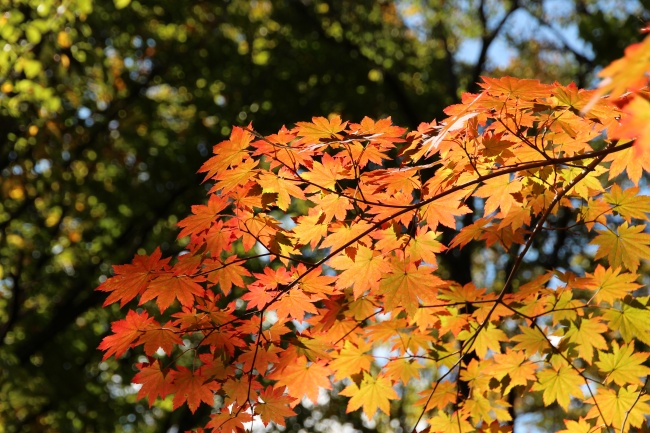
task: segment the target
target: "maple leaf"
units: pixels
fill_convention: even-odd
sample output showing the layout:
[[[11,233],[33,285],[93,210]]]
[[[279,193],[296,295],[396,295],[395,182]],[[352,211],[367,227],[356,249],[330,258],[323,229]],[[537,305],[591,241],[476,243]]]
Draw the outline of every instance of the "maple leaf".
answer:
[[[492,421],[510,421],[512,418],[507,409],[511,405],[502,399],[496,399],[492,397],[488,398],[478,393],[473,393],[471,397],[466,401],[463,409],[471,414],[472,419],[476,422],[481,420],[486,423],[492,423]]]
[[[147,329],[158,326],[157,322],[144,310],[141,314],[131,310],[127,314],[126,318],[112,323],[111,329],[114,334],[104,337],[98,348],[105,351],[103,361],[114,355],[117,359],[131,347],[135,347],[136,343]]]
[[[328,154],[324,154],[321,160],[323,162],[321,163],[314,161],[310,170],[300,174],[301,178],[306,180],[313,184],[316,191],[323,189],[331,191],[335,191],[337,182],[346,178],[349,176],[348,169],[343,167],[340,160],[332,157]]]
[[[271,421],[280,426],[285,426],[285,418],[296,415],[296,413],[289,407],[296,399],[292,397],[283,395],[285,391],[284,387],[274,388],[270,386],[261,391],[259,398],[259,402],[254,407],[255,413],[260,415],[261,419],[266,427]]]
[[[386,367],[386,377],[397,382],[398,378],[402,383],[406,384],[413,378],[420,378],[420,372],[418,371],[424,368],[424,366],[415,361],[403,358],[399,358],[394,360],[389,361]]]
[[[626,48],[624,57],[614,61],[597,74],[604,80],[598,85],[598,91],[593,98],[597,98],[608,92],[612,98],[616,98],[629,90],[638,90],[647,85],[647,74],[650,64],[647,53],[650,49],[650,37],[646,37],[642,42],[630,45]]]
[[[199,283],[206,279],[203,277],[192,277],[184,275],[176,276],[171,273],[167,273],[151,281],[147,289],[143,293],[140,299],[139,306],[150,300],[155,299],[160,311],[164,312],[177,298],[182,306],[188,307],[194,303],[194,296],[203,297],[205,290]]]
[[[297,219],[296,225],[292,230],[296,238],[298,244],[304,245],[309,244],[313,250],[315,250],[319,242],[327,235],[329,226],[328,222],[325,221],[326,215],[321,211],[316,212],[310,212],[310,215],[306,216],[302,216]]]
[[[640,156],[634,148],[628,148],[613,153],[607,156],[604,160],[604,162],[611,162],[609,170],[609,180],[613,179],[621,173],[625,171],[629,179],[636,185],[638,185],[644,171],[650,171],[650,152],[643,152]],[[619,145],[625,144],[626,140],[620,140]]]
[[[620,346],[614,341],[612,341],[612,353],[599,352],[599,360],[595,363],[601,371],[608,374],[604,383],[608,383],[612,381],[621,386],[630,384],[643,386],[644,382],[639,377],[646,377],[650,372],[650,368],[643,365],[647,360],[650,355],[650,353],[640,352],[635,352],[634,347],[634,342]]]
[[[303,321],[306,313],[316,314],[318,311],[314,304],[315,301],[308,295],[299,290],[290,290],[281,296],[274,304],[278,318],[282,320],[288,317],[292,317],[299,321]]]
[[[323,275],[323,267],[314,268],[312,272],[308,273],[305,264],[299,264],[293,271],[292,275],[296,278],[301,275],[302,277],[297,286],[304,292],[311,295],[312,299],[318,298],[327,299],[337,293],[332,284],[336,281],[336,277],[329,275]]]
[[[439,224],[454,229],[456,228],[456,218],[472,211],[462,202],[467,194],[464,190],[454,193],[450,194],[427,205],[423,206],[421,211],[423,219],[426,219],[427,224],[432,231],[436,230]]]
[[[217,181],[214,186],[210,189],[209,193],[212,194],[220,191],[221,195],[225,195],[232,190],[249,182],[249,181],[256,172],[255,168],[260,162],[248,157],[242,163],[231,169],[217,173],[213,178]]]
[[[313,117],[311,122],[297,122],[296,127],[293,132],[304,138],[302,141],[319,143],[321,140],[334,139],[341,139],[343,136],[339,133],[345,129],[347,122],[342,122],[340,116],[336,115],[329,120],[323,117]]]
[[[586,403],[597,404],[590,409],[585,417],[586,419],[597,418],[597,424],[602,424],[611,426],[618,431],[623,431],[623,420],[627,420],[627,423],[634,427],[640,427],[646,419],[646,414],[650,413],[650,396],[644,394],[634,386],[631,385],[627,387],[622,387],[617,391],[613,389],[599,387],[596,396],[585,401]]]
[[[433,268],[425,266],[416,267],[414,264],[407,261],[397,261],[392,264],[393,268],[380,282],[380,291],[384,296],[385,309],[390,311],[396,308],[403,308],[410,315],[414,315],[419,307],[419,299],[426,301],[434,298],[437,293],[436,287],[443,284],[442,280],[432,274]]]
[[[173,410],[178,408],[185,402],[193,414],[202,402],[212,406],[214,403],[214,392],[220,389],[219,383],[215,381],[206,381],[207,378],[201,374],[184,367],[178,365],[177,369],[170,372],[173,381],[171,386],[171,390],[174,394],[173,405]]]
[[[177,237],[180,238],[190,235],[196,235],[203,231],[210,229],[213,223],[216,223],[219,213],[229,205],[229,199],[213,194],[211,194],[207,205],[192,205],[191,210],[193,215],[181,220],[177,225],[182,228],[183,228]]]
[[[277,380],[275,387],[286,386],[288,395],[296,398],[296,405],[303,396],[307,397],[312,403],[316,404],[318,399],[319,392],[319,388],[328,389],[332,389],[331,383],[328,377],[334,373],[330,368],[326,367],[323,362],[313,362],[308,364],[306,357],[302,356],[282,370],[275,371],[268,376],[271,379]]]
[[[256,397],[259,390],[262,389],[262,385],[256,381],[250,381],[250,375],[244,375],[240,378],[230,378],[224,382],[222,388],[226,395],[224,399],[224,405],[227,407],[234,403],[241,407],[245,406],[248,402]]]
[[[485,215],[489,215],[499,207],[504,216],[510,211],[511,207],[518,203],[513,194],[520,192],[522,188],[522,184],[520,180],[516,179],[511,180],[508,176],[500,176],[485,181],[483,185],[475,191],[474,195],[478,197],[486,198],[484,209]]]
[[[369,372],[373,357],[368,353],[372,348],[372,344],[361,341],[356,346],[349,341],[345,341],[343,347],[340,351],[328,365],[334,372],[334,379],[338,381],[351,376],[358,374],[363,371]]]
[[[416,402],[416,406],[424,406],[424,412],[435,408],[442,410],[448,405],[456,402],[458,396],[458,392],[456,383],[448,381],[444,381],[440,382],[437,382],[432,385],[433,389],[425,389],[418,394],[423,397]]]
[[[596,260],[603,257],[607,256],[610,266],[615,268],[621,265],[633,272],[637,270],[640,264],[640,260],[646,257],[650,257],[650,234],[644,233],[646,225],[628,226],[628,222],[625,222],[619,226],[617,232],[610,229],[600,230],[596,230],[599,234],[589,244],[598,246],[598,250],[595,257]]]
[[[233,414],[226,411],[211,414],[210,421],[206,424],[206,428],[211,428],[221,433],[241,433],[244,429],[244,424],[252,421],[254,416],[246,411],[235,411]]]
[[[182,344],[182,340],[178,335],[180,331],[178,328],[170,325],[162,325],[158,328],[150,326],[142,336],[138,343],[144,343],[144,350],[147,355],[151,356],[160,348],[168,355],[170,355],[174,344]]]
[[[393,388],[390,380],[382,376],[375,376],[364,372],[363,378],[359,386],[354,383],[348,386],[338,394],[351,397],[346,408],[348,413],[361,408],[368,419],[372,419],[378,409],[387,414],[390,414],[390,400],[395,400],[400,398]]]
[[[483,358],[486,356],[488,349],[498,353],[501,351],[500,342],[507,340],[507,336],[503,331],[496,327],[490,322],[480,330],[477,336],[476,331],[478,327],[478,323],[472,323],[469,330],[463,330],[458,335],[458,339],[462,341],[474,339],[470,346],[464,350],[474,350],[479,357]]]
[[[459,246],[463,247],[473,240],[477,240],[482,237],[486,230],[486,226],[491,222],[492,218],[482,218],[462,228],[458,234],[453,238],[449,246],[450,248],[454,248]]]
[[[559,433],[592,433],[593,428],[590,423],[583,418],[579,418],[578,421],[568,420],[564,420],[565,424],[567,428],[558,432]]]
[[[285,168],[282,168],[277,175],[271,172],[264,173],[259,176],[258,182],[263,188],[262,193],[272,193],[277,194],[276,204],[281,210],[286,211],[291,203],[291,198],[293,197],[298,199],[305,200],[305,195],[302,189],[298,186],[294,175]]]
[[[646,214],[650,212],[650,196],[639,194],[640,189],[637,187],[628,188],[624,191],[618,184],[614,184],[608,193],[604,194],[605,201],[613,206],[613,210],[624,218],[629,224],[633,218],[642,219],[646,219]]]
[[[358,222],[352,225],[342,224],[332,224],[330,227],[330,234],[325,238],[321,244],[321,248],[330,248],[333,250],[337,250],[340,248],[345,246],[350,247],[354,247],[354,245],[350,245],[351,241],[355,239],[373,227],[369,223],[363,222]],[[361,242],[364,238],[359,239]]]
[[[162,253],[158,247],[150,256],[142,255],[138,255],[134,257],[132,264],[122,265],[114,265],[113,269],[116,275],[108,279],[96,289],[100,291],[111,292],[104,303],[104,307],[120,300],[120,307],[122,307],[145,290],[150,280],[154,277],[156,272],[164,268],[170,260],[169,258],[161,259]]]
[[[323,223],[329,223],[334,219],[340,221],[346,220],[347,211],[353,208],[351,200],[344,196],[336,194],[314,194],[308,198],[312,202],[324,213],[326,217]]]
[[[305,356],[307,360],[315,362],[321,360],[327,361],[331,359],[330,351],[332,347],[324,336],[316,334],[318,335],[315,337],[303,336],[299,336],[292,341],[296,350],[296,354]]]
[[[519,79],[511,77],[493,78],[481,76],[482,83],[478,83],[487,93],[497,95],[502,95],[508,98],[522,98],[527,99],[542,98],[550,95],[550,86],[542,84],[539,80],[527,79]]]
[[[587,363],[591,364],[595,349],[603,349],[607,348],[607,343],[601,334],[607,332],[608,328],[605,324],[601,323],[600,318],[593,318],[589,319],[583,318],[577,326],[575,322],[571,322],[570,327],[564,336],[568,341],[577,345],[579,356],[584,359]]]
[[[431,426],[430,433],[470,433],[475,431],[474,426],[462,415],[458,412],[454,412],[451,416],[442,411],[438,411],[435,416],[434,416],[427,421]]]
[[[427,264],[437,268],[436,253],[446,250],[446,247],[436,240],[441,234],[437,232],[428,231],[424,228],[420,228],[410,240],[407,247],[407,251],[409,259],[414,262],[422,260]]]
[[[650,315],[648,310],[639,302],[627,303],[625,302],[621,304],[620,309],[609,309],[604,312],[604,319],[609,321],[609,327],[615,331],[619,331],[625,342],[630,342],[636,337],[646,344],[650,344]]]
[[[508,348],[505,354],[494,353],[494,363],[485,369],[485,373],[493,376],[500,380],[507,376],[511,378],[503,393],[507,393],[514,387],[520,385],[526,386],[529,381],[536,381],[535,373],[537,366],[535,363],[529,362],[524,352],[520,351],[514,351]]]
[[[219,260],[210,261],[206,260],[204,263],[208,281],[219,284],[222,293],[226,296],[229,294],[232,289],[233,285],[240,287],[244,287],[245,285],[243,278],[251,275],[249,271],[240,264],[236,256],[230,256],[223,262]]]
[[[170,393],[172,378],[171,374],[166,374],[162,367],[160,360],[156,360],[150,364],[146,363],[135,364],[140,371],[133,377],[132,382],[138,384],[142,385],[137,394],[138,400],[147,397],[150,408],[156,399],[160,397],[164,398]]]
[[[557,369],[546,369],[542,370],[537,373],[538,382],[533,385],[532,390],[537,391],[544,391],[543,396],[544,405],[549,405],[556,401],[567,412],[571,396],[582,398],[583,396],[580,386],[584,384],[584,380],[575,370],[570,367],[565,365]]]
[[[647,154],[650,150],[650,102],[647,95],[637,95],[623,108],[624,114],[621,118],[620,123],[617,127],[608,129],[608,136],[613,139],[635,139],[635,150],[637,155]]]
[[[622,299],[630,292],[637,290],[642,286],[634,282],[638,279],[638,275],[633,273],[622,273],[620,268],[613,269],[609,268],[607,269],[600,265],[598,265],[595,270],[594,275],[587,273],[586,276],[591,278],[586,287],[591,290],[596,290],[594,297],[597,303],[606,302],[613,306],[615,301]]]
[[[251,309],[255,308],[261,310],[275,298],[279,293],[273,290],[270,290],[265,286],[258,281],[247,286],[249,291],[241,297],[242,299],[248,301],[248,308]]]
[[[213,151],[215,155],[203,164],[198,173],[208,172],[204,181],[214,177],[215,173],[222,172],[229,167],[239,165],[245,158],[247,154],[244,150],[248,147],[254,136],[249,132],[240,127],[235,126],[232,130],[229,140],[224,141],[214,146]]]
[[[378,287],[380,279],[391,269],[391,265],[384,258],[380,253],[362,245],[355,249],[349,249],[334,257],[327,263],[333,268],[343,272],[337,276],[335,287],[339,289],[344,289],[348,287],[353,287],[354,298],[357,299],[367,291]]]
[[[279,361],[278,354],[282,350],[274,344],[269,344],[265,347],[258,345],[257,350],[250,350],[245,352],[239,356],[238,361],[243,362],[243,370],[249,372],[254,369],[260,372],[265,373],[269,369],[269,365],[277,363]]]

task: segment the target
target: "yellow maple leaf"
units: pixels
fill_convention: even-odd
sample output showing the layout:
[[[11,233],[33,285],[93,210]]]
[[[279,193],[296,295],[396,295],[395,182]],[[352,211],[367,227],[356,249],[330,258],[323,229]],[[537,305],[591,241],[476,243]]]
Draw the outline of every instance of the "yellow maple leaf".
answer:
[[[572,368],[566,365],[556,369],[545,369],[537,372],[538,382],[533,385],[532,390],[537,391],[544,391],[543,396],[544,405],[549,405],[556,401],[566,411],[568,408],[571,396],[583,398],[583,393],[579,387],[584,384],[583,378]]]
[[[593,427],[583,418],[579,418],[579,421],[568,420],[564,420],[567,429],[559,431],[558,433],[591,433]]]
[[[630,292],[643,287],[635,282],[639,276],[634,273],[621,272],[621,268],[611,269],[598,265],[593,275],[588,273],[586,274],[591,280],[586,284],[586,288],[596,291],[594,298],[597,303],[606,302],[613,305],[616,300],[622,299]]]
[[[610,266],[615,267],[623,266],[633,272],[637,270],[640,264],[641,259],[650,259],[650,234],[644,233],[645,225],[628,226],[628,222],[624,222],[618,229],[618,233],[608,228],[604,230],[596,230],[599,234],[594,238],[590,244],[595,245],[599,247],[595,257],[597,259],[607,256]]]
[[[451,416],[446,414],[445,412],[439,411],[436,415],[429,419],[428,422],[431,426],[430,433],[467,433],[474,432],[475,430],[474,426],[462,415],[458,412],[454,412]]]
[[[640,427],[645,420],[645,415],[650,412],[649,396],[644,394],[639,395],[644,391],[634,386],[628,386],[627,388],[621,387],[618,391],[608,388],[599,388],[596,396],[585,401],[586,403],[595,404],[586,415],[586,419],[597,418],[597,424],[601,424],[612,426],[615,431],[625,431],[623,424],[624,420],[634,427]]]
[[[646,214],[650,212],[650,196],[639,194],[640,188],[636,187],[632,187],[624,190],[617,184],[613,184],[610,192],[602,195],[606,202],[613,206],[613,210],[619,214],[629,222],[634,218],[641,219],[646,219]]]
[[[607,349],[607,343],[601,334],[607,332],[608,328],[605,324],[601,323],[599,318],[594,317],[590,319],[582,318],[578,324],[572,321],[570,327],[565,336],[568,341],[577,345],[578,355],[587,362],[591,364],[595,349]]]
[[[521,334],[516,335],[511,338],[512,341],[518,342],[514,349],[515,350],[524,350],[528,357],[535,355],[535,353],[541,353],[550,347],[549,343],[545,335],[537,328],[532,328],[525,326],[520,326]]]
[[[625,342],[629,342],[636,337],[647,344],[650,344],[650,311],[646,308],[640,308],[646,306],[641,302],[634,302],[633,305],[626,303],[622,303],[620,309],[609,309],[604,312],[604,316],[605,320],[609,321],[609,327],[615,331],[619,331]],[[644,302],[648,302],[648,298],[644,298]],[[635,301],[642,301],[642,299],[638,299]]]
[[[459,333],[457,338],[462,341],[465,341],[474,338],[473,343],[465,350],[475,350],[477,355],[481,358],[485,358],[488,349],[498,353],[501,351],[500,342],[505,341],[508,339],[507,335],[500,329],[491,323],[488,323],[488,325],[483,327],[476,337],[474,337],[478,324],[473,324],[470,330],[464,330]]]
[[[349,413],[362,407],[365,415],[371,420],[378,409],[387,414],[390,414],[390,400],[395,400],[400,398],[393,388],[390,380],[382,376],[373,376],[364,372],[364,376],[360,385],[352,383],[338,394],[350,397],[346,412]]]
[[[608,383],[612,381],[621,386],[629,384],[636,385],[643,385],[641,378],[650,374],[650,368],[643,365],[647,360],[650,354],[646,352],[635,352],[634,347],[634,342],[620,346],[614,341],[612,341],[612,353],[599,352],[599,360],[595,363],[601,371],[608,374],[604,383]]]
[[[347,377],[357,374],[362,371],[369,372],[373,357],[368,353],[372,348],[372,344],[366,343],[361,339],[356,346],[349,341],[345,341],[344,346],[338,355],[335,355],[333,360],[329,363],[329,367],[335,371],[335,380],[341,380]]]
[[[527,385],[528,381],[532,381],[536,380],[535,370],[537,369],[537,365],[533,362],[529,362],[524,352],[520,351],[514,351],[509,348],[505,354],[495,354],[493,358],[495,362],[486,369],[486,373],[495,377],[501,381],[505,376],[509,376],[510,380],[503,393],[506,394],[514,387],[520,385]]]

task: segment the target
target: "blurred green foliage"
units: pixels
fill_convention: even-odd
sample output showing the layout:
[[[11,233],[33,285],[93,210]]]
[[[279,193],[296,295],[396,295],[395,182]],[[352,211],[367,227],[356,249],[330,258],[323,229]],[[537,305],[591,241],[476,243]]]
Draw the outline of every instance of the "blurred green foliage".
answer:
[[[175,223],[188,212],[188,206],[205,198],[196,170],[233,124],[253,123],[258,130],[269,133],[284,124],[336,112],[351,120],[391,115],[396,123],[412,127],[438,116],[466,90],[476,91],[480,75],[513,75],[590,85],[598,67],[619,56],[623,47],[639,37],[638,30],[650,18],[648,1],[436,0],[373,1],[315,0],[146,1],[112,0],[0,0],[0,391],[0,433],[59,432],[164,432],[175,426],[182,430],[195,425],[187,412],[170,413],[170,402],[159,402],[152,408],[137,400],[130,384],[134,355],[103,363],[96,347],[118,314],[116,308],[102,309],[103,296],[93,291],[114,265],[126,262],[135,254],[163,245],[166,255],[177,253]],[[333,402],[324,417],[342,416],[343,408]],[[302,409],[296,429],[310,418],[310,411]],[[370,428],[357,417],[348,420],[361,430]]]

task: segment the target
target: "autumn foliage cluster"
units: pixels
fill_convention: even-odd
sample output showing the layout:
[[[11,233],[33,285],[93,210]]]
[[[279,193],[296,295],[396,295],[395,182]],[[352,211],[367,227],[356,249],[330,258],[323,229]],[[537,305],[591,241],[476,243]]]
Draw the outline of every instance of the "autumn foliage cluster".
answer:
[[[511,393],[531,392],[567,411],[565,432],[625,431],[645,425],[650,403],[646,390],[650,354],[639,350],[650,345],[650,297],[642,296],[639,268],[650,256],[650,236],[646,231],[650,200],[638,187],[643,171],[650,169],[650,98],[645,91],[650,52],[648,39],[602,72],[604,84],[596,91],[515,78],[483,79],[480,94],[465,94],[460,104],[447,107],[445,121],[426,123],[413,132],[392,124],[390,119],[343,122],[339,117],[317,118],[263,137],[251,127],[235,127],[229,139],[214,146],[214,156],[200,168],[211,187],[207,204],[193,206],[191,215],[181,221],[179,238],[189,239],[183,255],[164,259],[159,249],[118,267],[98,289],[109,293],[106,305],[117,302],[130,308],[100,345],[107,359],[135,348],[149,359],[138,366],[133,382],[141,385],[138,396],[152,402],[173,394],[174,409],[186,403],[193,412],[203,403],[214,407],[206,431],[241,432],[252,419],[283,425],[303,398],[316,402],[321,388],[349,398],[347,412],[361,410],[369,419],[379,411],[389,414],[392,400],[401,399],[405,388],[417,384],[415,425],[433,432],[491,431],[511,421]],[[590,240],[592,265],[585,273],[553,269],[526,279],[519,272],[532,244],[556,230],[581,230]],[[495,288],[448,281],[440,261],[470,244],[487,246],[511,257],[507,275]],[[457,229],[460,219],[470,212],[475,217],[444,244],[440,233]],[[572,215],[570,225],[559,227],[559,213]],[[386,348],[381,360],[375,349]]]

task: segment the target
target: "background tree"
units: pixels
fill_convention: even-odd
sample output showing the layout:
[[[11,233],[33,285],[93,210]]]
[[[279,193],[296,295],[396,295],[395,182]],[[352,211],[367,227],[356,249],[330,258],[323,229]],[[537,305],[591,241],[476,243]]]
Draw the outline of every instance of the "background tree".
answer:
[[[102,362],[95,349],[116,313],[98,309],[103,297],[90,289],[110,273],[111,264],[126,262],[134,254],[162,245],[165,254],[174,254],[175,223],[188,212],[187,205],[202,200],[195,173],[219,135],[228,135],[233,120],[244,126],[252,119],[259,130],[274,130],[288,120],[338,112],[351,119],[391,115],[396,122],[412,127],[441,115],[442,108],[456,101],[461,90],[470,90],[480,74],[542,75],[543,80],[591,82],[590,71],[619,55],[602,41],[621,40],[621,48],[636,37],[637,24],[648,18],[647,5],[630,2],[574,2],[562,21],[542,2],[286,2],[193,2],[191,6],[170,2],[88,1],[13,1],[0,18],[0,33],[5,47],[0,53],[0,122],[5,144],[0,151],[3,199],[0,209],[1,318],[0,421],[7,431],[165,431],[170,425],[188,426],[188,411],[169,414],[164,406],[150,411],[144,405],[132,406],[135,397],[120,377],[131,377],[132,359]],[[570,43],[559,29],[578,22],[580,39],[592,44],[592,52]],[[514,50],[511,58],[497,62],[489,50],[500,41]],[[470,254],[459,256],[450,271],[470,275]],[[553,27],[557,30],[523,33],[516,30],[516,20],[524,20],[531,29]],[[480,47],[475,58],[463,58],[465,43]],[[558,241],[556,250],[572,248]],[[485,265],[474,262],[475,271]]]

